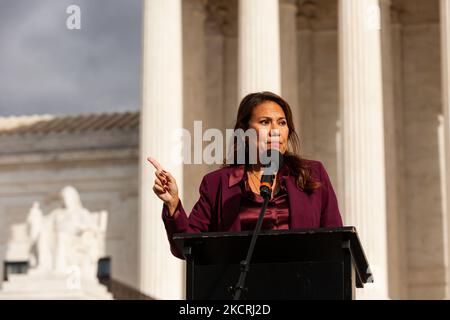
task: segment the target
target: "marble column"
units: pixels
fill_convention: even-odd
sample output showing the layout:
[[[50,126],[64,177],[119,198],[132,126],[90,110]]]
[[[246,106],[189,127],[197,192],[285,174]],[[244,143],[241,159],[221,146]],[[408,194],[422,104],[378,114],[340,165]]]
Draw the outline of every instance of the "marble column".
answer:
[[[314,118],[314,61],[315,34],[312,28],[314,16],[317,14],[317,5],[310,3],[299,8],[299,16],[297,20],[297,49],[298,55],[297,59],[298,91],[298,106],[299,126],[296,130],[300,136],[301,144],[301,152],[303,157],[315,159],[315,142],[314,127],[315,123]]]
[[[381,10],[381,32],[383,91],[385,139],[386,187],[387,240],[388,244],[388,271],[389,293],[390,298],[395,299],[401,299],[406,297],[406,279],[405,275],[407,255],[406,254],[406,240],[405,225],[403,217],[400,187],[402,175],[400,170],[401,162],[399,162],[400,157],[399,142],[397,130],[401,124],[397,116],[395,104],[395,92],[394,57],[392,40],[396,37],[394,29],[392,25],[396,22],[397,14],[397,10],[392,7],[392,0],[380,0]]]
[[[203,130],[215,127],[211,125],[214,118],[213,112],[222,111],[216,109],[216,106],[207,106],[206,103],[206,50],[205,30],[206,8],[206,0],[183,0],[183,66],[183,77],[184,81],[183,104],[184,109],[190,111],[184,113],[183,122],[183,127],[191,133],[192,141],[194,140],[194,121],[201,121]],[[191,142],[191,163],[185,165],[183,169],[184,183],[183,191],[184,197],[183,205],[189,211],[198,199],[198,188],[204,175],[211,170],[211,166],[201,163],[202,159],[198,157],[194,157],[194,152],[201,156],[198,150],[201,144],[197,144],[197,150],[195,150],[195,143]],[[204,132],[196,132],[201,136]]]
[[[298,105],[299,101],[299,91],[298,84],[299,80],[298,75],[298,57],[299,57],[297,45],[298,45],[297,36],[297,22],[298,6],[296,0],[280,0],[280,28],[281,72],[281,80],[282,96],[290,104],[292,111],[295,125],[297,129],[300,127],[300,110]]]
[[[237,82],[238,46],[237,42],[238,36],[238,18],[237,14],[238,10],[238,0],[221,0],[219,1],[209,1],[207,5],[206,34],[206,60],[207,80],[206,99],[212,126],[221,129],[224,134],[226,129],[233,129],[236,118],[236,113],[238,102]]]
[[[397,198],[397,218],[398,227],[396,231],[398,238],[397,249],[399,253],[398,262],[398,269],[399,271],[397,281],[399,285],[394,293],[390,288],[390,297],[393,299],[407,299],[408,297],[408,246],[407,234],[408,230],[407,225],[408,221],[407,216],[407,208],[405,204],[407,200],[406,193],[407,184],[406,179],[406,169],[403,165],[407,159],[404,140],[405,138],[405,124],[403,110],[404,103],[403,90],[403,78],[402,73],[403,67],[403,46],[402,39],[404,30],[401,21],[401,9],[393,5],[391,7],[391,39],[392,59],[393,89],[395,128],[395,140],[398,142],[395,147],[397,162],[397,171],[396,175],[397,183],[397,190],[396,194]],[[389,274],[390,280],[395,274]]]
[[[223,75],[224,86],[223,111],[222,115],[224,122],[224,127],[227,129],[233,129],[236,119],[237,109],[241,99],[239,85],[237,85],[239,77],[239,31],[239,0],[226,0],[222,2],[225,3],[226,12],[223,16],[223,25],[222,29],[224,38],[223,51],[224,60],[223,61],[224,70]]]
[[[380,27],[380,8],[378,0],[339,0],[339,42],[340,64],[340,110],[342,138],[342,145],[344,202],[341,206],[345,224],[356,227],[374,276],[375,283],[366,285],[365,289],[358,290],[357,297],[364,299],[383,299],[388,297],[387,262],[386,192],[386,179],[385,158],[381,50]]]
[[[279,22],[279,0],[239,0],[239,11],[238,70],[238,75],[239,99],[252,92],[263,91],[271,91],[281,95],[280,31]]]
[[[154,170],[146,161],[147,156],[153,156],[176,178],[179,186],[183,186],[182,165],[174,160],[174,132],[183,126],[182,53],[182,13],[180,0],[143,0],[143,56],[142,100],[140,132],[140,208],[139,237],[140,241],[139,252],[139,274],[140,290],[156,299],[178,299],[183,298],[183,266],[181,260],[174,258],[170,252],[167,238],[161,218],[162,202],[151,192],[154,180]]]
[[[450,0],[441,0],[440,5],[441,44],[442,81],[443,107],[443,123],[442,128],[443,132],[442,136],[444,153],[442,168],[443,189],[442,196],[444,220],[444,231],[445,241],[444,245],[445,251],[446,277],[446,299],[450,298],[450,218],[448,206],[448,199],[450,199],[450,113],[450,31]]]

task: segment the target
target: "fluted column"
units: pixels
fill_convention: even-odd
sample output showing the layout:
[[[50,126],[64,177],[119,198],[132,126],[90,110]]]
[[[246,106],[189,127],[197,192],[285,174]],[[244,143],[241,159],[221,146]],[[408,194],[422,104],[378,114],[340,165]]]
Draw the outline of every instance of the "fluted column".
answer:
[[[393,44],[393,39],[396,39],[398,32],[398,25],[395,25],[398,18],[398,10],[394,7],[391,0],[380,0],[381,10],[381,32],[383,83],[383,91],[385,140],[386,186],[386,199],[388,258],[388,271],[389,295],[391,299],[401,299],[406,297],[406,285],[407,279],[405,274],[407,257],[406,252],[406,238],[404,218],[402,210],[403,206],[402,197],[400,190],[402,177],[400,163],[401,151],[399,147],[399,139],[397,131],[402,124],[396,109],[395,92],[394,51]]]
[[[317,3],[307,2],[303,2],[302,6],[299,6],[299,10],[297,22],[298,32],[297,50],[298,54],[298,70],[297,74],[299,79],[298,86],[299,125],[298,132],[301,138],[301,142],[302,154],[306,157],[314,157],[316,153],[315,147],[314,120],[314,72],[313,68],[314,54],[314,33],[312,29],[313,21],[318,9]]]
[[[298,9],[297,0],[280,0],[280,41],[281,63],[281,81],[282,95],[289,103],[291,105],[294,121],[296,128],[300,128],[300,112],[298,104],[299,102],[299,98],[298,57],[299,57],[297,45],[298,45],[297,19]]]
[[[194,121],[201,121],[203,130],[213,127],[211,124],[215,111],[215,118],[217,118],[218,109],[206,106],[206,94],[207,96],[206,83],[205,63],[206,57],[205,45],[206,43],[205,36],[206,0],[183,0],[183,76],[185,87],[183,95],[184,99],[183,108],[190,111],[184,113],[183,121],[185,129],[194,134]],[[207,164],[195,163],[195,165],[190,164],[186,164],[183,169],[184,183],[183,191],[185,208],[192,208],[195,203],[198,199],[198,186],[200,185],[202,177],[211,169]],[[202,159],[194,159],[194,144],[193,142],[191,147],[192,157],[192,161],[196,160],[199,161]]]
[[[450,0],[440,0],[441,34],[441,51],[442,73],[443,110],[443,134],[442,134],[445,153],[442,168],[443,190],[442,194],[444,221],[444,229],[446,240],[445,249],[446,260],[446,299],[450,298],[450,214],[449,209],[450,189],[450,56]]]
[[[382,299],[388,297],[387,282],[387,259],[386,198],[384,136],[380,25],[380,8],[377,0],[339,0],[340,88],[340,99],[341,115],[344,201],[343,208],[345,224],[356,226],[374,276],[375,283],[366,285],[366,288],[357,293],[357,298],[375,298]]]
[[[239,61],[238,65],[239,83],[239,99],[251,92],[262,91],[271,91],[278,94],[282,93],[281,92],[280,41],[279,26],[279,0],[239,0]]]
[[[139,266],[140,288],[144,293],[159,299],[179,299],[183,297],[182,286],[183,282],[182,263],[171,255],[164,227],[161,219],[162,203],[152,192],[152,187],[154,179],[154,170],[146,161],[147,156],[153,156],[176,177],[179,186],[183,186],[182,175],[182,165],[173,162],[174,146],[174,131],[182,126],[183,115],[182,92],[182,27],[181,0],[143,0],[143,65],[140,154],[140,219],[139,223],[140,239]]]

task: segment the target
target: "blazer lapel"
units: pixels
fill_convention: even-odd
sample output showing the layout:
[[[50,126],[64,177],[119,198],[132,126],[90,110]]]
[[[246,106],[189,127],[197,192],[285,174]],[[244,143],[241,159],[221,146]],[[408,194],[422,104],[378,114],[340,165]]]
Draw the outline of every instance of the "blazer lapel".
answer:
[[[306,218],[304,214],[304,209],[302,206],[305,202],[303,198],[306,194],[296,186],[295,177],[291,176],[287,176],[285,181],[288,194],[290,214],[290,229],[298,229],[305,225],[305,220]]]
[[[239,231],[241,230],[240,226],[239,213],[241,203],[242,193],[241,187],[241,183],[238,183],[230,185],[229,180],[230,173],[226,173],[222,178],[222,187],[221,220],[221,229],[229,231]]]
[[[313,204],[314,202],[313,196],[307,194],[297,187],[295,177],[286,175],[285,179],[289,202],[290,216],[290,229],[298,229],[319,227],[320,223],[320,213],[316,216],[316,209]],[[230,184],[230,176],[237,172],[229,171],[222,176],[221,182],[222,192],[221,206],[219,216],[220,229],[226,231],[241,231],[239,216],[239,212],[242,198],[242,183],[234,182]]]

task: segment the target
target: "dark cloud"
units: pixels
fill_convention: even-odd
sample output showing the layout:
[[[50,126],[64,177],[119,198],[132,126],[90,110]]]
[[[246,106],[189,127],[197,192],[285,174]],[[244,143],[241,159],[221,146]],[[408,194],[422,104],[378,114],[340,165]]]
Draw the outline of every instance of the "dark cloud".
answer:
[[[141,13],[142,0],[41,0],[37,1],[21,0],[0,0],[0,116],[42,113],[78,113],[123,110],[137,110],[139,107],[141,31]],[[79,5],[81,9],[81,30],[67,30],[66,25],[67,14],[65,9],[72,4]]]

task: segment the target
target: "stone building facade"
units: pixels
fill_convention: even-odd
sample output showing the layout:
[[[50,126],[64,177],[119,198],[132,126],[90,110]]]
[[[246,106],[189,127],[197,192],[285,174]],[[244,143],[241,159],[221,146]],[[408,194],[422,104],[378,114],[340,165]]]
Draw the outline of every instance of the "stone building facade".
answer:
[[[129,286],[136,288],[138,281],[137,259],[138,237],[138,169],[139,113],[125,113],[121,114],[58,117],[50,116],[40,116],[0,118],[0,272],[2,276],[8,242],[11,238],[14,226],[25,222],[29,211],[34,201],[39,201],[44,215],[49,214],[53,209],[61,207],[60,190],[68,185],[72,185],[79,191],[83,205],[95,211],[105,210],[109,213],[106,237],[106,256],[111,258],[111,269],[112,277]]]
[[[231,129],[239,101],[247,92],[267,90],[281,94],[292,106],[301,140],[303,157],[321,160],[326,167],[338,196],[345,224],[356,226],[377,281],[358,293],[361,298],[413,299],[418,298],[447,299],[450,289],[449,214],[448,210],[450,159],[449,99],[450,0],[143,0],[142,104],[139,131],[136,123],[133,128],[92,131],[3,135],[0,141],[0,187],[1,197],[0,212],[9,222],[1,225],[0,236],[4,242],[8,226],[26,212],[27,207],[35,197],[58,189],[65,179],[79,181],[81,194],[93,200],[89,207],[113,209],[110,241],[116,241],[111,252],[122,252],[122,245],[136,250],[126,250],[127,257],[118,257],[117,276],[151,296],[162,298],[183,298],[183,263],[170,255],[164,230],[160,221],[161,203],[151,193],[153,172],[144,159],[151,154],[178,178],[185,206],[189,209],[197,199],[200,179],[212,166],[175,164],[171,162],[171,135],[176,128],[193,129],[193,122],[201,119],[204,128]],[[75,125],[82,127],[91,121],[89,117]],[[129,272],[120,261],[125,261],[135,273]]]
[[[268,90],[280,93],[293,107],[305,157],[321,160],[326,166],[338,194],[345,223],[357,227],[370,262],[379,281],[359,294],[361,298],[446,298],[449,290],[448,241],[447,179],[449,160],[449,84],[449,3],[445,0],[262,0],[207,1],[187,0],[170,2],[163,6],[156,1],[145,1],[143,39],[143,121],[162,135],[169,135],[174,126],[190,128],[195,119],[203,119],[204,127],[231,128],[240,98],[250,91]],[[201,176],[209,168],[174,166],[173,170],[184,178],[184,198],[192,205]],[[146,149],[141,148],[141,164],[146,154],[151,154],[167,163],[167,151],[146,144]],[[157,125],[170,114],[184,114],[169,127]],[[158,288],[158,280],[141,278],[143,287]],[[171,40],[170,45],[164,44],[164,38],[158,38],[158,30],[171,30],[164,35]],[[141,200],[141,209],[158,204],[154,199]],[[162,77],[152,72],[157,68],[167,68],[171,71]],[[166,17],[165,22],[152,19],[152,12]],[[141,135],[141,141],[151,141],[152,132]],[[151,263],[142,261],[141,270],[150,270]],[[170,93],[183,98],[163,100]],[[152,222],[160,217],[145,216]],[[157,240],[141,239],[142,244]],[[157,241],[166,241],[162,233]],[[154,210],[141,210],[143,215]],[[141,184],[141,190],[149,187]]]

